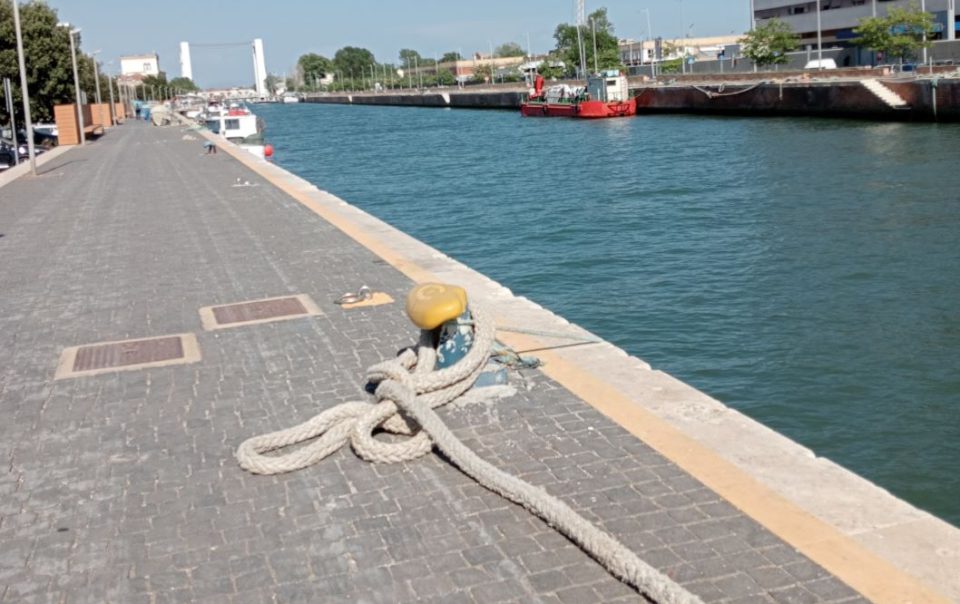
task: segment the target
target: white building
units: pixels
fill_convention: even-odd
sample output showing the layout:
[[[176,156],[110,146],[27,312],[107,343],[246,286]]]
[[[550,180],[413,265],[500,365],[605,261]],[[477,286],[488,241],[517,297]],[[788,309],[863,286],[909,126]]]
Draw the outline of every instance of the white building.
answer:
[[[157,76],[160,72],[158,55],[155,52],[150,54],[145,54],[124,56],[120,57],[122,76],[132,76],[136,75],[143,76]]]
[[[905,8],[920,2],[908,0],[820,0],[821,31],[824,44],[853,40],[856,36],[853,30],[862,18],[874,16],[885,16],[891,8]],[[755,21],[759,24],[768,19],[777,18],[788,24],[792,30],[800,35],[802,44],[815,44],[817,36],[817,2],[796,0],[752,0]],[[956,38],[957,24],[955,10],[956,0],[925,0],[925,9],[935,17],[936,38],[952,40]]]
[[[619,49],[622,62],[626,65],[642,65],[661,60],[669,60],[684,57],[692,57],[697,60],[716,60],[726,47],[738,44],[743,36],[739,35],[727,35],[707,37],[647,40],[639,41],[628,39],[619,41]]]

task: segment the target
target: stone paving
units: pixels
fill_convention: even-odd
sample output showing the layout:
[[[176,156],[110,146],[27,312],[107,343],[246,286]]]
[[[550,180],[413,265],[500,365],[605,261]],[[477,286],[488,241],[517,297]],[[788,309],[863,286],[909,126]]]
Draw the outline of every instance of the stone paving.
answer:
[[[345,311],[331,300],[365,283],[402,301],[410,280],[224,154],[204,156],[200,140],[183,140],[184,130],[128,123],[87,148],[73,150],[44,167],[40,177],[23,177],[0,190],[0,416],[0,602],[330,602],[557,602],[636,601],[640,598],[540,520],[473,483],[436,455],[403,465],[371,466],[345,450],[309,469],[275,478],[247,475],[236,466],[232,452],[245,437],[294,424],[332,405],[362,396],[364,369],[416,339],[400,304]],[[517,396],[441,412],[459,437],[486,459],[559,496],[708,602],[848,602],[861,597],[632,436],[535,370],[512,374]],[[196,332],[203,358],[199,363],[53,381],[58,355],[68,345]],[[198,314],[200,307],[289,294],[307,294],[320,305],[320,316],[204,332]]]

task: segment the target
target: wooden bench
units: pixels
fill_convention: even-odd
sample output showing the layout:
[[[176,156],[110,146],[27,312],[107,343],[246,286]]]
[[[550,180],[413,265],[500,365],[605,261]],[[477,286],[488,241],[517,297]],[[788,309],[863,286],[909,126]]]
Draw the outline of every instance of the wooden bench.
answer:
[[[95,125],[91,124],[84,127],[84,132],[85,136],[101,136],[104,132],[104,127],[101,125]]]

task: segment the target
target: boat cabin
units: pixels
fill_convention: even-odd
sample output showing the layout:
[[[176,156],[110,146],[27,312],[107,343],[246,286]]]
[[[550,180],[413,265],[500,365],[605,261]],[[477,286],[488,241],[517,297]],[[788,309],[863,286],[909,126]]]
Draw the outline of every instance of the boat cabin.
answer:
[[[210,131],[223,136],[232,142],[240,144],[262,144],[262,127],[257,116],[245,110],[232,109],[219,115],[208,115],[205,124]]]
[[[629,100],[629,90],[627,78],[617,70],[608,70],[597,74],[589,76],[587,88],[591,99],[606,102],[624,102]]]

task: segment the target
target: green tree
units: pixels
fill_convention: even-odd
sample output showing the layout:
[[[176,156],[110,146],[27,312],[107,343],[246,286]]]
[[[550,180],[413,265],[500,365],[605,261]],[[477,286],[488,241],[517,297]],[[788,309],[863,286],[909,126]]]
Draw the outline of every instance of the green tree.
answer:
[[[555,53],[567,67],[567,74],[574,74],[581,64],[579,42],[582,41],[584,63],[589,72],[595,66],[593,37],[595,29],[597,54],[596,66],[601,70],[622,68],[618,39],[615,35],[613,26],[608,17],[606,8],[601,8],[588,15],[587,24],[580,28],[580,35],[578,41],[578,29],[576,25],[562,24],[557,26],[554,35],[557,44]]]
[[[314,53],[308,53],[299,57],[297,64],[299,70],[308,86],[315,86],[317,81],[325,79],[327,75],[333,72],[333,62],[329,59],[321,55]]]
[[[161,70],[159,75],[143,77],[143,89],[145,93],[152,96],[152,98],[158,99],[166,95],[163,95],[163,89],[169,87],[170,83],[167,80],[167,74]]]
[[[797,46],[797,37],[789,25],[778,19],[774,18],[765,21],[760,25],[746,34],[743,41],[743,55],[759,66],[764,66],[787,63],[788,59],[786,53],[794,50]]]
[[[538,73],[547,79],[558,79],[564,77],[567,68],[558,64],[561,62],[557,59],[550,58],[540,63],[537,69]]]
[[[526,54],[524,49],[517,42],[507,42],[496,47],[494,54],[495,57],[522,57]]]
[[[477,64],[473,70],[473,76],[475,81],[491,81],[493,76],[493,70],[491,64]]]
[[[365,69],[369,74],[370,66],[376,63],[375,58],[372,52],[364,48],[347,46],[338,50],[333,59],[334,67],[342,73],[346,77],[360,77]]]
[[[448,52],[443,55],[440,59],[440,63],[452,62],[461,60],[462,58],[459,52],[451,51],[453,52]]]
[[[454,73],[449,70],[444,69],[440,71],[436,77],[440,85],[447,86],[451,86],[456,84],[456,79]]]
[[[402,65],[406,70],[416,65],[423,64],[423,59],[418,51],[411,49],[402,49],[399,53],[399,57]]]
[[[283,78],[274,74],[268,74],[264,81],[264,84],[267,90],[271,95],[275,95],[278,89],[282,86],[283,82]]]
[[[169,81],[169,86],[176,90],[187,92],[194,92],[199,91],[199,87],[189,78],[183,77],[178,77]]]
[[[861,19],[859,25],[854,31],[857,35],[855,43],[861,47],[884,53],[889,57],[897,57],[902,61],[914,55],[921,49],[930,46],[930,38],[933,32],[934,24],[933,15],[920,9],[916,3],[912,3],[907,9],[891,8],[886,17],[873,17]]]
[[[35,121],[53,121],[53,105],[74,102],[74,88],[69,35],[66,28],[56,26],[59,20],[56,10],[42,2],[35,1],[20,5],[20,14],[27,78],[30,95],[32,116]],[[23,124],[22,103],[12,6],[9,1],[1,1],[0,6],[0,79],[10,77],[14,90],[15,116],[19,124]],[[4,103],[0,103],[0,122],[6,123],[9,118]],[[78,62],[82,62],[83,56],[78,53]],[[91,93],[82,83],[81,88]],[[88,83],[93,84],[92,74]],[[78,46],[80,36],[76,40]]]

